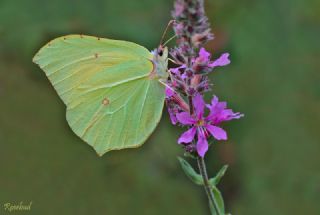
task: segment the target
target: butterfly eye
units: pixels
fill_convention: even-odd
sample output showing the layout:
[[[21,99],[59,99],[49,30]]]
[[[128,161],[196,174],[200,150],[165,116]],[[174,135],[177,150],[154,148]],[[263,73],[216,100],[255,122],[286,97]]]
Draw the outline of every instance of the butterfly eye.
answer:
[[[163,50],[161,49],[159,50],[158,51],[158,55],[161,57],[163,54]]]

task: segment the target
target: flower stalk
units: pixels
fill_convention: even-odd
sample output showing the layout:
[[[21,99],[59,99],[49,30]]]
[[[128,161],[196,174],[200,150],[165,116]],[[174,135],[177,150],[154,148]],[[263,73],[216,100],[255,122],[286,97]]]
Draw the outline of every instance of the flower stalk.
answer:
[[[203,157],[198,156],[197,159],[198,167],[201,175],[203,179],[204,185],[203,185],[204,187],[209,200],[209,204],[211,205],[210,209],[212,214],[214,214],[221,215],[219,210],[218,207],[216,200],[212,191],[209,183],[209,179],[207,173],[205,161]],[[212,211],[213,209],[214,211],[214,212]]]

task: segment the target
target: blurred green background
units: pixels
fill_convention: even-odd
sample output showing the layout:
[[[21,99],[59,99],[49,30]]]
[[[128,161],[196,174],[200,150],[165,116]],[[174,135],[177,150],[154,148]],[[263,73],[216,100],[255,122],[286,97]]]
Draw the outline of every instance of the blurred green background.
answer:
[[[174,214],[181,215],[208,214],[207,200],[203,189],[192,184],[179,167],[176,157],[184,152],[175,142],[181,131],[170,124],[166,111],[158,128],[142,148],[107,153],[101,158],[87,145],[71,132],[65,119],[65,107],[40,69],[31,60],[36,51],[48,41],[56,37],[73,33],[79,33],[133,41],[152,49],[158,45],[160,36],[170,17],[173,1],[147,0],[77,0],[64,1],[30,0],[26,1],[0,0],[0,214],[6,214],[3,207],[5,203],[33,202],[32,210],[25,214],[80,214],[141,215]],[[212,176],[224,163],[230,164],[230,168],[220,184],[229,211],[236,215],[315,215],[320,214],[320,132],[319,128],[320,114],[320,1],[316,0],[206,0],[206,8],[216,39],[208,44],[208,50],[215,51],[214,57],[225,50],[231,53],[232,65],[218,69],[210,76],[214,81],[214,91],[221,99],[229,101],[229,107],[246,114],[245,118],[225,124],[229,134],[229,141],[211,147],[207,160],[209,172]]]

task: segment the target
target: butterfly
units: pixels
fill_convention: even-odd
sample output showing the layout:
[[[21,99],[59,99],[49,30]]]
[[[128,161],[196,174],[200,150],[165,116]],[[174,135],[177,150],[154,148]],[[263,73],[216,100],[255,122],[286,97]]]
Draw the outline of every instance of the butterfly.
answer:
[[[66,106],[66,119],[74,133],[95,149],[100,156],[109,151],[127,148],[134,148],[142,145],[155,129],[161,118],[165,97],[165,88],[164,83],[168,76],[168,48],[161,45],[151,52],[142,46],[131,42],[80,35],[70,35],[53,39],[38,51],[33,60],[44,72]]]

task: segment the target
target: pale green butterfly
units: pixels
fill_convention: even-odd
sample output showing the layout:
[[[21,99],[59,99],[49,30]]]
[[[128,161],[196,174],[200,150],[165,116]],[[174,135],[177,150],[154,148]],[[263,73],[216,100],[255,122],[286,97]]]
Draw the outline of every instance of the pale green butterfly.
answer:
[[[142,145],[155,129],[161,118],[165,97],[165,88],[162,83],[167,79],[168,49],[160,45],[158,49],[152,52],[141,46],[131,42],[107,39],[90,36],[76,35],[70,35],[55,39],[40,49],[33,59],[45,73],[66,106],[66,118],[71,128],[77,135],[94,148],[100,156],[111,150],[117,150],[125,148],[133,148]]]

